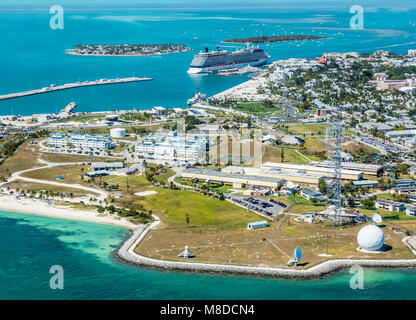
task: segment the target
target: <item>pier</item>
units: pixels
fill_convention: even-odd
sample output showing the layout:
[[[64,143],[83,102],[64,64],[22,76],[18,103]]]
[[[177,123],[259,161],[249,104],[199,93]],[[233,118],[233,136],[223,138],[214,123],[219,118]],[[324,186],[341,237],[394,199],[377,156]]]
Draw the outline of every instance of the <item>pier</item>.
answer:
[[[52,92],[62,90],[70,89],[80,87],[90,86],[105,85],[122,83],[131,82],[148,81],[153,80],[152,78],[146,78],[130,77],[128,78],[102,79],[92,81],[88,81],[71,83],[60,85],[55,85],[53,84],[48,87],[44,87],[44,88],[15,93],[0,95],[0,100],[4,100],[22,97],[26,96],[39,94]]]

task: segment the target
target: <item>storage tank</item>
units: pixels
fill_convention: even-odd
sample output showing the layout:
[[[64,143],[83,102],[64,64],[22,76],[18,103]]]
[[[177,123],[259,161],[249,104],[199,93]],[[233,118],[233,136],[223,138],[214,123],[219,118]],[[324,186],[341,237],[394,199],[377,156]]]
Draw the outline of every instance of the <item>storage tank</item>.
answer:
[[[122,128],[115,128],[110,130],[110,136],[113,138],[122,138],[126,136],[126,129]]]

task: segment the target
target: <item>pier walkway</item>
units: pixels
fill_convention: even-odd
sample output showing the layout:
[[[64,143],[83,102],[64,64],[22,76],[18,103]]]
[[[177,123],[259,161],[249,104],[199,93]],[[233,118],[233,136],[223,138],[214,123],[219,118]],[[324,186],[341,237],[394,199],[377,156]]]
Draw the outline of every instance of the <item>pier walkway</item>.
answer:
[[[22,92],[0,95],[0,100],[4,100],[9,99],[22,97],[26,96],[39,94],[52,92],[56,91],[88,86],[105,85],[122,83],[131,82],[148,81],[153,80],[152,78],[144,78],[131,77],[127,78],[102,79],[91,81],[78,82],[61,85],[53,85],[39,89],[31,90]]]

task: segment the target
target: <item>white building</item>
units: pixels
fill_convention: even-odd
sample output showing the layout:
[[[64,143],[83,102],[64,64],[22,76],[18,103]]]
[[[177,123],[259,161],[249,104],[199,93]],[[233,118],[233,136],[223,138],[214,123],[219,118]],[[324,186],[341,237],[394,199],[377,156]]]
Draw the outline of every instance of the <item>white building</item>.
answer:
[[[175,133],[171,132],[169,133],[160,133],[152,134],[138,142],[135,147],[135,152],[142,155],[151,156],[154,158],[163,158],[167,160],[172,160],[177,158],[190,159],[198,159],[206,150],[207,141],[206,137],[179,136]]]
[[[151,112],[156,114],[158,116],[166,115],[168,114],[168,110],[167,112],[166,108],[159,106],[155,107],[154,106],[151,110]]]
[[[85,148],[98,149],[102,150],[105,149],[109,149],[113,147],[112,141],[110,136],[99,135],[79,134],[72,134],[68,136],[61,134],[52,134],[47,140],[47,144],[51,146],[59,147],[63,147],[71,145],[76,148]]]

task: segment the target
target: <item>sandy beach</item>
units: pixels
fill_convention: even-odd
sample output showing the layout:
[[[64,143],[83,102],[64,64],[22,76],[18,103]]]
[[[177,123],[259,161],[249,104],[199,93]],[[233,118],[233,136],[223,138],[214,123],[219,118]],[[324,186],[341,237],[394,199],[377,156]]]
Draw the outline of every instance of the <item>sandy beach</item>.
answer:
[[[99,223],[111,224],[125,227],[130,229],[134,229],[138,226],[122,218],[118,219],[109,215],[99,214],[95,211],[74,209],[69,207],[67,208],[52,204],[48,204],[42,200],[32,199],[16,199],[15,197],[4,195],[0,195],[0,210],[6,211],[32,214],[44,216],[68,219],[85,221]]]

